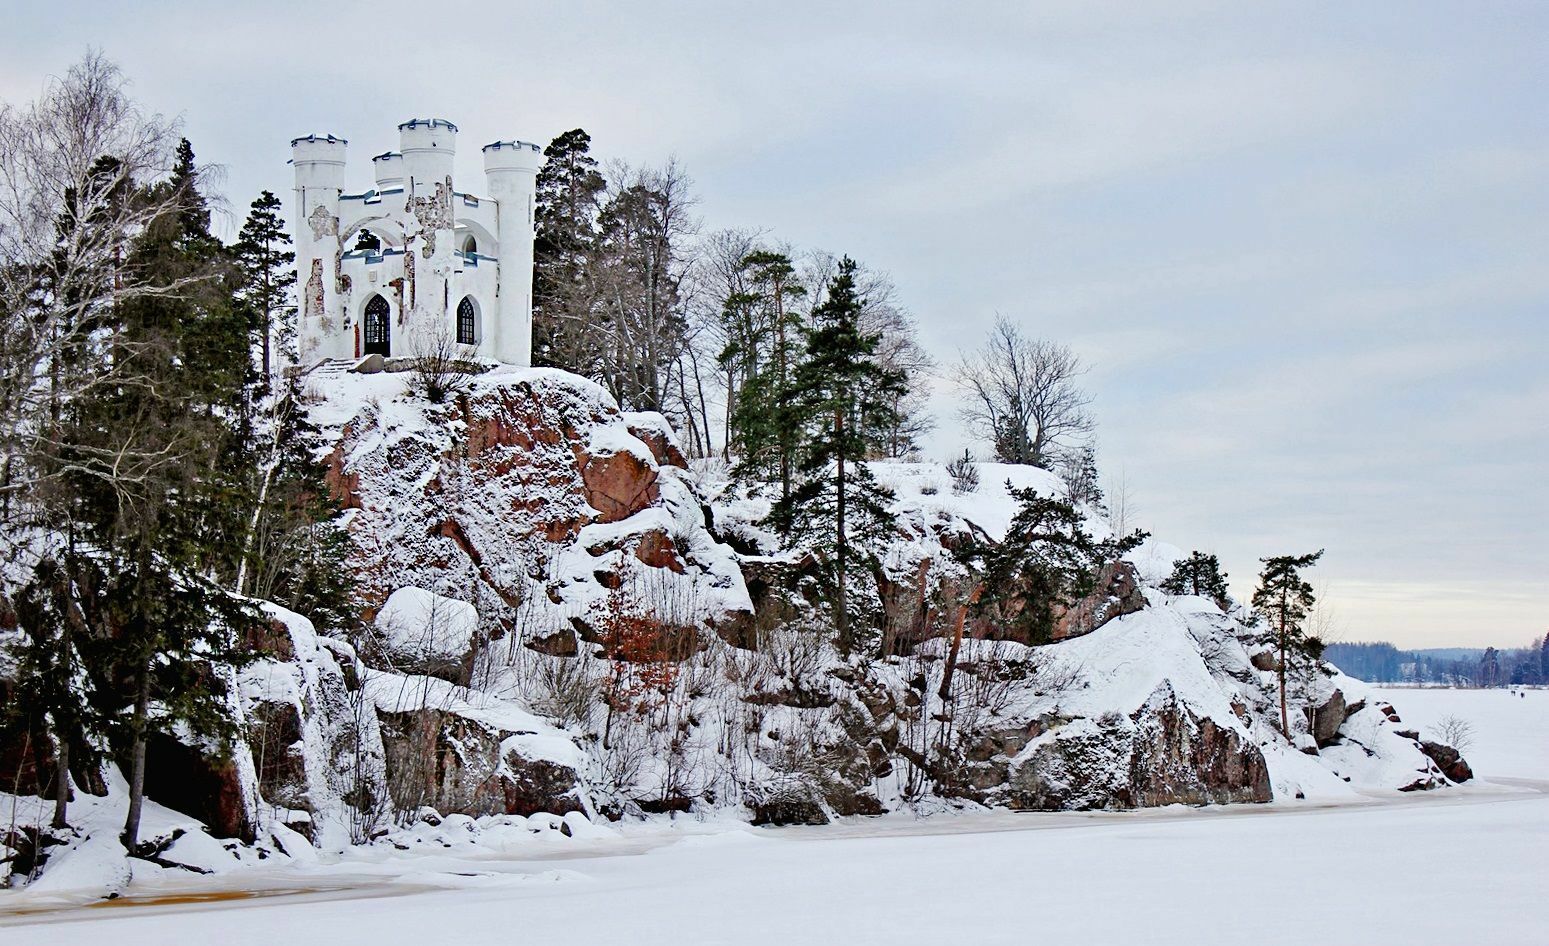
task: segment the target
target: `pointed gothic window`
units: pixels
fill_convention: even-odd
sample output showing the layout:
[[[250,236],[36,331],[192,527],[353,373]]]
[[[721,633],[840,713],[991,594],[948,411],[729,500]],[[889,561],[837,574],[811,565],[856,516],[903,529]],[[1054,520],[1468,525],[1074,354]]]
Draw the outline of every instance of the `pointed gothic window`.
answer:
[[[391,311],[389,303],[379,294],[374,294],[366,304],[364,311],[363,340],[363,354],[379,354],[385,357],[390,356]]]
[[[465,296],[460,302],[457,308],[457,343],[473,346],[477,342],[476,308],[471,296]]]

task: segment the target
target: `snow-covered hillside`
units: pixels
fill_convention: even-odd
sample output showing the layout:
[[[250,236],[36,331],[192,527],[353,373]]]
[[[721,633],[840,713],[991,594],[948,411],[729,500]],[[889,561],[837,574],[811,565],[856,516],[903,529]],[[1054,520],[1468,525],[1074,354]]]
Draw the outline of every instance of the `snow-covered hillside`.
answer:
[[[765,824],[821,824],[845,816],[996,809],[1110,809],[1307,799],[1327,801],[1442,787],[1468,776],[1466,763],[1403,720],[1386,698],[1328,668],[1295,676],[1289,691],[1291,738],[1281,733],[1273,658],[1252,630],[1206,598],[1168,596],[1157,588],[1182,552],[1152,539],[1105,569],[1092,597],[1063,612],[1052,643],[1031,646],[975,613],[948,687],[945,605],[973,577],[951,551],[962,540],[1000,541],[1018,508],[1007,486],[1057,495],[1062,484],[1040,469],[983,464],[979,489],[959,494],[940,464],[878,463],[878,478],[894,490],[899,532],[883,551],[868,600],[884,637],[873,652],[842,658],[803,584],[803,552],[779,552],[760,524],[770,499],[729,482],[723,463],[686,464],[660,416],[621,413],[602,388],[564,372],[497,368],[441,406],[410,396],[404,374],[342,375],[317,392],[312,419],[333,437],[329,479],[346,507],[354,567],[366,596],[366,622],[348,641],[319,636],[305,617],[271,607],[271,633],[251,644],[262,657],[237,677],[247,740],[230,763],[197,747],[180,750],[187,768],[224,801],[217,820],[186,793],[159,793],[148,829],[158,862],[131,861],[140,880],[159,871],[237,869],[253,858],[276,861],[451,844],[586,834],[585,824],[679,813]],[[110,831],[123,795],[83,801],[83,826],[46,847],[52,884],[113,890],[129,880]],[[41,825],[43,801],[5,797],[22,824]],[[1112,532],[1099,510],[1087,508],[1085,528],[1100,540]],[[36,865],[39,842],[12,834],[9,844]],[[250,843],[208,839],[190,818]]]

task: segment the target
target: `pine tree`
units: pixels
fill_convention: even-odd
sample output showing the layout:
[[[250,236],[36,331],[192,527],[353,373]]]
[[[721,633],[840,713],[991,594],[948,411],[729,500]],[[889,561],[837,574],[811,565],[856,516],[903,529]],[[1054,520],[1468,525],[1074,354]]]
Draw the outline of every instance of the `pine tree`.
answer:
[[[237,298],[249,309],[260,339],[260,373],[264,386],[271,384],[274,373],[273,349],[287,350],[293,341],[295,307],[291,303],[291,292],[296,280],[294,269],[295,253],[287,248],[293,243],[278,214],[282,204],[272,192],[265,190],[253,202],[234,249],[242,280]]]
[[[536,230],[534,249],[534,364],[558,367],[590,376],[602,354],[593,335],[586,277],[598,237],[598,220],[606,182],[590,152],[590,136],[580,128],[558,135],[545,150],[545,164],[537,175],[535,216]]]
[[[771,475],[779,482],[781,500],[788,500],[792,489],[800,439],[799,412],[791,410],[795,372],[800,362],[804,322],[794,305],[806,292],[795,280],[795,270],[787,254],[759,249],[743,258],[754,292],[734,296],[726,302],[729,315],[746,311],[753,314],[740,316],[740,325],[728,316],[727,335],[731,340],[722,354],[723,363],[729,357],[740,358],[745,381],[735,400],[732,429],[739,455],[738,478],[761,478]]]
[[[857,296],[854,278],[857,264],[845,257],[829,285],[824,302],[814,309],[803,362],[794,369],[791,395],[792,419],[799,419],[805,435],[799,469],[800,483],[774,504],[769,519],[785,536],[808,541],[827,566],[830,597],[840,650],[849,656],[860,643],[850,605],[849,586],[852,565],[876,559],[871,549],[895,527],[889,506],[894,494],[876,481],[867,462],[867,426],[883,421],[902,378],[871,360],[878,338],[861,332],[858,324],[864,302]]]
[[[993,610],[998,626],[1019,631],[1020,638],[1034,645],[1051,641],[1059,614],[1095,591],[1101,567],[1120,558],[1147,538],[1143,531],[1098,542],[1085,528],[1085,515],[1067,500],[1042,495],[1034,488],[1016,489],[1008,480],[1006,487],[1019,506],[1001,542],[969,540],[954,551],[956,559],[978,570],[984,590],[982,603]]]
[[[1314,566],[1323,554],[1323,550],[1310,554],[1264,558],[1259,585],[1252,598],[1252,605],[1259,619],[1267,621],[1269,639],[1275,643],[1279,658],[1277,670],[1282,731],[1288,739],[1290,735],[1286,682],[1288,661],[1296,656],[1315,660],[1321,656],[1323,645],[1321,641],[1306,634],[1303,625],[1316,602],[1312,586],[1301,578],[1300,571]]]
[[[1095,447],[1089,443],[1063,455],[1058,463],[1060,476],[1066,488],[1067,497],[1073,504],[1088,506],[1100,512],[1105,512],[1095,456]]]
[[[1221,571],[1217,556],[1194,550],[1188,558],[1177,561],[1171,574],[1160,586],[1160,590],[1170,595],[1195,595],[1211,598],[1224,612],[1230,607],[1231,601],[1226,581],[1227,575]]]

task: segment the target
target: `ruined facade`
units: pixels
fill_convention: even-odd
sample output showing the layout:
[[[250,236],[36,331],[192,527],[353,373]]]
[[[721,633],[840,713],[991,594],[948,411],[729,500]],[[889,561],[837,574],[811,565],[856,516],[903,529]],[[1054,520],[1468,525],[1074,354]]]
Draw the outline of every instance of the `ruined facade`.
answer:
[[[415,119],[399,125],[400,149],[374,156],[375,186],[358,193],[344,192],[347,141],[329,134],[292,139],[297,282],[301,289],[300,359],[305,366],[327,359],[356,359],[367,355],[412,356],[450,340],[462,356],[530,365],[535,183],[542,156],[539,146],[522,141],[499,141],[483,146],[486,197],[458,190],[452,180],[458,127],[444,119]]]

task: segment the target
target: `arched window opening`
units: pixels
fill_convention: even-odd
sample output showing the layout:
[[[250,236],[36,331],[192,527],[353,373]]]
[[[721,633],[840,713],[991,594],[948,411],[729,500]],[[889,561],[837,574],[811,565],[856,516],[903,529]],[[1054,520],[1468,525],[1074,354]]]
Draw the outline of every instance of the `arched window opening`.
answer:
[[[364,251],[375,252],[381,252],[381,242],[379,237],[367,229],[361,229],[357,235],[353,251],[358,252]]]
[[[458,305],[456,315],[457,321],[456,334],[458,344],[472,345],[477,344],[477,313],[475,303],[470,296],[465,296]]]
[[[478,251],[478,246],[476,238],[471,233],[464,238],[462,245],[462,253],[466,256],[470,257],[476,255]]]
[[[364,310],[363,341],[363,354],[379,354],[386,357],[391,355],[390,335],[391,331],[390,306],[386,299],[379,294],[374,294],[367,302]]]

